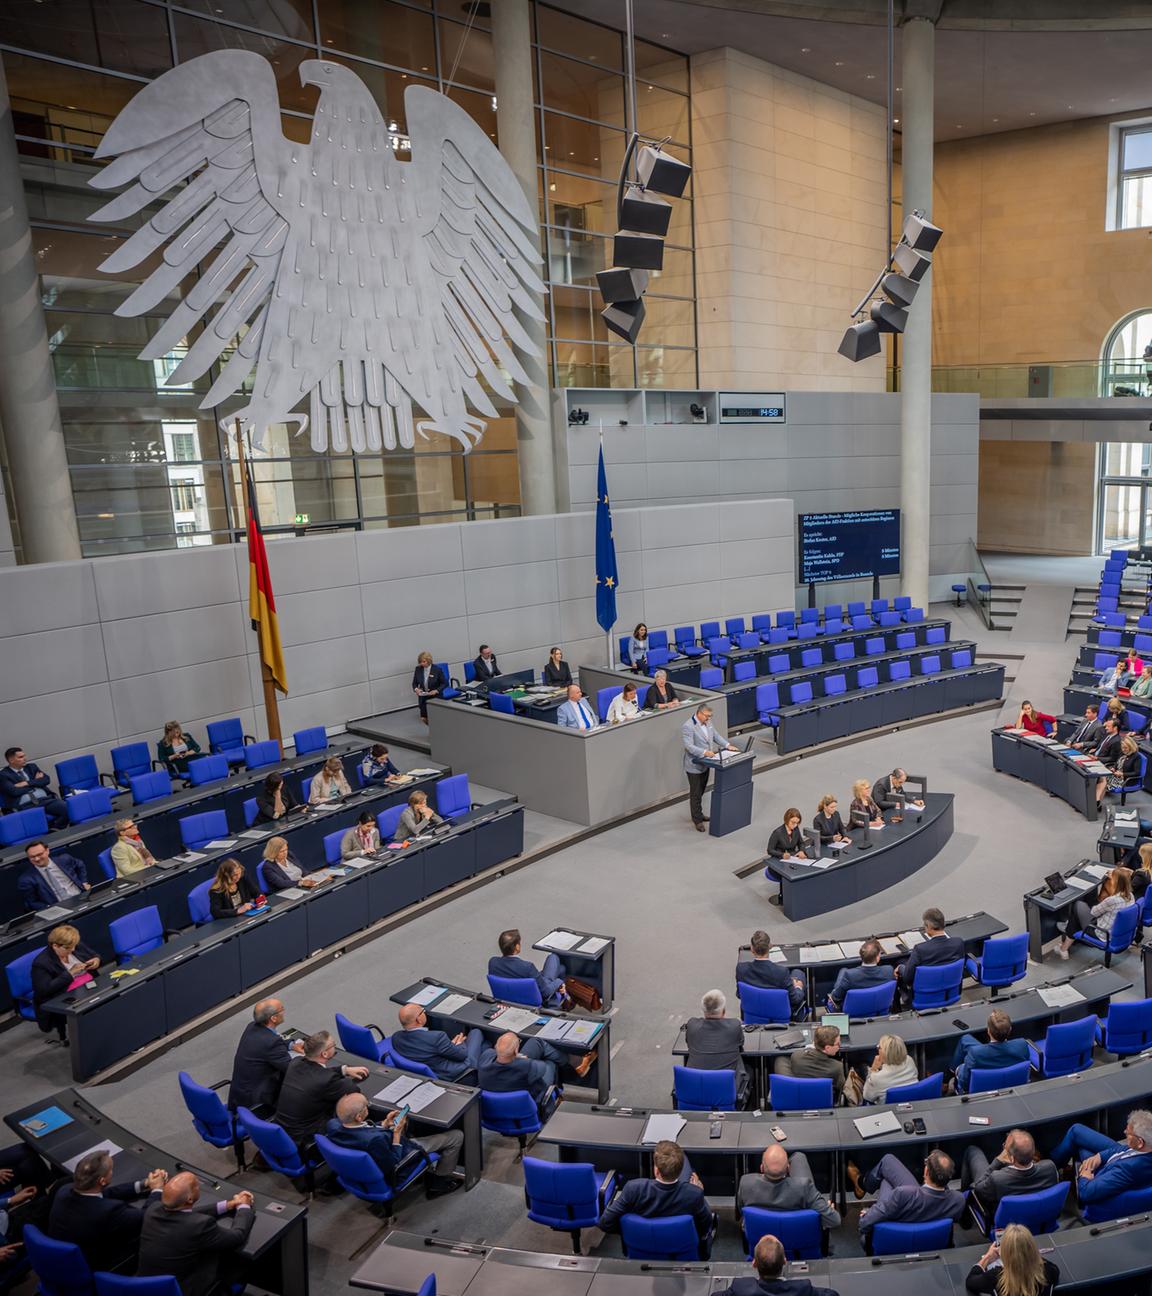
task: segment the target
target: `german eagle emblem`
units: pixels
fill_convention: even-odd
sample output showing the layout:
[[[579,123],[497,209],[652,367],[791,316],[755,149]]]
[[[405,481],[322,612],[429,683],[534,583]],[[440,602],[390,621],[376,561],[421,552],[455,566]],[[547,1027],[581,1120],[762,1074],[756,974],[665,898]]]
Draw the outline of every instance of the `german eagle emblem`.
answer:
[[[411,162],[396,159],[391,131],[363,81],[343,65],[321,60],[303,61],[299,77],[320,89],[310,144],[292,143],[282,132],[276,80],[267,60],[249,51],[212,52],[167,72],[139,92],[115,119],[96,154],[113,159],[91,183],[102,190],[129,186],[89,219],[116,222],[163,203],[101,267],[119,273],[151,260],[156,266],[116,311],[118,315],[156,314],[199,271],[140,358],[154,361],[191,342],[167,382],[184,385],[221,366],[200,407],[215,408],[250,383],[248,402],[235,413],[258,446],[272,423],[296,423],[316,451],[375,452],[414,445],[414,433],[442,432],[471,449],[496,411],[489,392],[514,402],[510,381],[528,382],[512,347],[537,354],[515,313],[543,319],[534,214],[506,160],[468,114],[436,91],[412,85],[404,94]]]

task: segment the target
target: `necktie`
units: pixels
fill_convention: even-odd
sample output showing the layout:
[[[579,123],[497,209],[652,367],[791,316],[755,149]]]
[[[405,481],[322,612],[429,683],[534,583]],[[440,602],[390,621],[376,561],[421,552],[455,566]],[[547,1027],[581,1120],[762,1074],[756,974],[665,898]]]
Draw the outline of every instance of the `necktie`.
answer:
[[[586,729],[591,727],[590,720],[586,707],[586,703],[582,701],[578,705],[582,727]]]

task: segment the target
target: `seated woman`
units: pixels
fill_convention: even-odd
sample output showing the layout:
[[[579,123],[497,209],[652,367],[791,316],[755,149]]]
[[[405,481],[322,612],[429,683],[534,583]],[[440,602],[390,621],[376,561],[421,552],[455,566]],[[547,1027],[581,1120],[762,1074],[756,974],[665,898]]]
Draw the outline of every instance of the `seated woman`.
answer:
[[[608,708],[606,720],[608,724],[620,724],[636,716],[639,712],[639,705],[637,699],[637,688],[635,684],[629,683],[624,685],[622,692],[614,697]]]
[[[364,811],[360,815],[356,824],[348,829],[341,840],[341,858],[345,860],[361,855],[375,853],[381,849],[381,838],[375,817],[370,811]]]
[[[261,790],[256,795],[257,813],[254,823],[258,825],[277,822],[292,814],[301,812],[304,808],[286,783],[282,774],[275,771],[267,775]]]
[[[664,709],[678,705],[679,698],[672,684],[668,682],[667,673],[662,669],[657,669],[654,675],[654,682],[649,688],[643,706],[644,710]]]
[[[768,842],[767,851],[774,859],[789,859],[806,858],[804,850],[805,840],[800,827],[802,819],[799,809],[789,808],[785,811],[782,825],[774,830]]]
[[[888,1089],[914,1083],[920,1078],[915,1064],[909,1056],[904,1040],[899,1035],[883,1035],[878,1042],[877,1051],[864,1082],[862,1095],[864,1102],[885,1103]]]
[[[845,831],[843,822],[838,810],[838,803],[836,797],[828,793],[819,800],[818,808],[813,820],[813,828],[819,835],[822,846],[833,842],[851,843],[851,839]]]
[[[549,661],[544,665],[542,678],[544,683],[557,688],[570,686],[573,682],[571,671],[568,663],[564,661],[561,647],[555,646],[550,650]]]
[[[1020,713],[1015,727],[1040,736],[1046,736],[1050,731],[1055,733],[1056,717],[1037,711],[1031,702],[1026,700],[1021,705]]]
[[[235,858],[225,858],[219,865],[216,876],[208,892],[211,919],[222,919],[246,914],[254,908],[258,894],[255,888],[249,881],[243,866]]]
[[[414,838],[445,821],[435,813],[427,803],[427,794],[421,790],[416,790],[409,795],[407,807],[400,817],[393,841],[400,842]]]
[[[425,650],[418,655],[417,665],[413,674],[412,689],[417,698],[420,720],[427,726],[427,705],[429,698],[439,697],[448,684],[443,672],[433,661],[432,655]]]
[[[1140,767],[1140,757],[1138,745],[1134,737],[1129,733],[1122,738],[1120,745],[1120,753],[1110,774],[1097,780],[1096,793],[1098,808],[1107,790],[1120,791],[1136,780]]]
[[[194,738],[184,732],[179,722],[171,720],[165,724],[163,737],[157,747],[158,757],[165,765],[169,773],[175,777],[187,777],[189,761],[203,754],[199,745]]]
[[[1140,676],[1133,681],[1130,690],[1131,697],[1152,697],[1152,665],[1144,664]]]
[[[390,759],[388,748],[382,744],[374,744],[361,762],[360,769],[361,777],[365,786],[381,784],[392,784],[406,780],[399,770]]]
[[[1009,1224],[968,1272],[965,1281],[966,1291],[974,1296],[1052,1296],[1059,1284],[1060,1270],[1051,1260],[1041,1255],[1037,1242],[1026,1226],[1019,1224]]]
[[[1105,941],[1111,931],[1117,913],[1123,908],[1134,903],[1131,880],[1133,871],[1121,865],[1114,867],[1100,885],[1096,904],[1091,905],[1084,899],[1075,900],[1073,907],[1073,917],[1066,923],[1058,953],[1061,959],[1067,960],[1069,950],[1073,942],[1072,932],[1090,930],[1092,934]]]
[[[647,674],[648,636],[647,626],[643,623],[639,623],[635,628],[629,641],[628,654],[632,670],[638,673]]]
[[[298,886],[304,889],[311,889],[321,884],[324,879],[318,879],[309,875],[290,851],[286,838],[275,836],[268,840],[263,852],[263,876],[269,891],[279,891]]]
[[[321,769],[312,779],[308,800],[312,806],[338,800],[352,792],[344,771],[341,757],[330,757]]]
[[[850,806],[850,823],[856,816],[867,815],[869,820],[869,826],[873,828],[879,828],[884,826],[883,814],[880,808],[871,796],[871,785],[867,779],[859,779],[854,782],[852,786],[853,797]]]
[[[142,840],[139,829],[134,820],[130,818],[124,818],[116,821],[117,840],[111,849],[111,857],[117,876],[125,878],[152,866],[157,862]]]
[[[1121,733],[1127,733],[1131,728],[1131,724],[1127,709],[1120,698],[1114,697],[1108,701],[1105,719],[1111,718],[1115,720]]]
[[[67,1039],[67,1018],[62,1015],[44,1011],[43,1004],[64,993],[80,978],[90,981],[100,966],[100,960],[96,953],[80,939],[80,935],[75,927],[65,924],[53,928],[48,934],[47,945],[33,960],[31,968],[32,997],[38,1027],[45,1035],[55,1030],[61,1043]]]
[[[1123,662],[1123,675],[1120,687],[1130,688],[1132,683],[1143,674],[1144,664],[1142,660],[1136,653],[1134,649],[1129,649],[1126,657]]]

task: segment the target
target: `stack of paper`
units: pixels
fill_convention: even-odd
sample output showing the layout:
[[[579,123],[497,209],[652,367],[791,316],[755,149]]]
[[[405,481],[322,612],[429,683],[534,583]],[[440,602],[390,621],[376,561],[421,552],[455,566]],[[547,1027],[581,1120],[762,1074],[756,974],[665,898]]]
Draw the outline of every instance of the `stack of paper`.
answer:
[[[303,889],[295,887],[282,890],[278,893],[280,897],[290,900],[297,900],[302,898],[305,893]]]
[[[840,960],[845,957],[839,944],[834,942],[822,944],[818,946],[801,946],[801,961],[805,963]]]
[[[446,988],[438,985],[427,985],[409,999],[410,1003],[426,1007],[446,993]]]
[[[680,1133],[686,1125],[685,1119],[674,1113],[669,1114],[652,1114],[648,1119],[641,1137],[641,1144],[654,1144],[665,1140],[676,1141]]]
[[[504,1007],[493,1020],[504,1031],[522,1032],[537,1021],[537,1013],[522,1008],[514,1007]]]
[[[446,1015],[453,1015],[473,1000],[469,994],[451,993],[436,1004],[436,1012]]]
[[[576,952],[584,954],[593,955],[597,954],[601,951],[610,943],[608,938],[594,937],[587,938],[577,949]]]
[[[240,833],[239,838],[247,840],[261,840],[268,835],[271,830],[253,828]]]
[[[394,1080],[384,1088],[374,1095],[372,1101],[390,1105],[399,1104],[404,1097],[413,1091],[420,1085],[421,1081],[419,1077],[405,1075]]]
[[[811,867],[817,870],[826,870],[838,862],[834,856],[828,858],[819,858],[811,861]]]
[[[845,958],[855,958],[860,956],[860,947],[863,942],[855,941],[842,941],[839,942]]]
[[[907,931],[899,933],[899,938],[906,948],[910,950],[925,939],[923,932],[917,931]]]
[[[1110,869],[1104,865],[1094,864],[1083,868],[1082,872],[1095,878],[1101,880],[1109,875]]]
[[[1045,1005],[1051,1008],[1065,1007],[1085,1000],[1085,996],[1069,984],[1038,987],[1037,992]]]
[[[561,929],[557,929],[540,940],[539,945],[562,951],[570,950],[580,942],[581,937]]]
[[[782,950],[777,947],[772,947],[769,952],[768,957],[770,962],[781,964],[786,962],[785,956]]]
[[[564,1037],[567,1043],[587,1044],[593,1041],[602,1028],[602,1022],[583,1020],[570,1021],[569,1028]]]
[[[38,918],[42,920],[55,921],[69,917],[71,912],[69,909],[59,906],[49,906],[38,911]]]
[[[416,768],[405,772],[413,778],[427,776],[439,773],[439,770],[432,768]]]
[[[236,846],[237,842],[235,838],[228,838],[224,839],[218,839],[210,841],[206,844],[206,849],[211,850],[231,849]]]
[[[109,1140],[103,1140],[81,1152],[63,1163],[65,1169],[72,1173],[74,1173],[80,1161],[91,1154],[97,1152],[106,1152],[110,1157],[114,1157],[123,1150],[119,1145]]]
[[[881,946],[884,953],[890,955],[898,955],[904,951],[904,947],[900,938],[896,936],[886,936],[879,938]]]
[[[444,1091],[441,1087],[430,1081],[425,1081],[406,1095],[404,1102],[415,1113],[421,1111],[442,1096]]]
[[[1093,886],[1092,879],[1074,875],[1065,879],[1065,885],[1072,888],[1083,891],[1088,889]]]
[[[538,1033],[536,1037],[545,1040],[559,1040],[565,1038],[574,1023],[564,1018],[556,1017],[550,1019]]]

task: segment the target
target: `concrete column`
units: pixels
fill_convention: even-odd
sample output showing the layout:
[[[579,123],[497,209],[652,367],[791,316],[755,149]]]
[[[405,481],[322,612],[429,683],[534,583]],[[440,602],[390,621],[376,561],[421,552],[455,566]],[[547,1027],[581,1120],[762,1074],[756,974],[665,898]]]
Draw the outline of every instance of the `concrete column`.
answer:
[[[497,106],[497,128],[499,147],[524,190],[538,223],[531,240],[539,250],[539,215],[535,118],[533,103],[532,51],[529,0],[495,0],[492,6],[492,30]],[[556,513],[556,463],[550,412],[545,323],[516,312],[520,323],[538,350],[535,356],[518,350],[518,358],[530,382],[516,385],[516,423],[522,511],[526,514]]]
[[[932,271],[921,282],[901,345],[901,502],[903,529],[903,588],[915,606],[927,607],[929,590],[932,323]],[[902,162],[903,210],[905,217],[917,210],[932,216],[934,104],[934,24],[926,18],[914,18],[902,27]]]
[[[60,412],[12,120],[12,112],[3,65],[0,57],[0,424],[4,434],[16,515],[19,520],[24,563],[79,559],[81,552]]]

